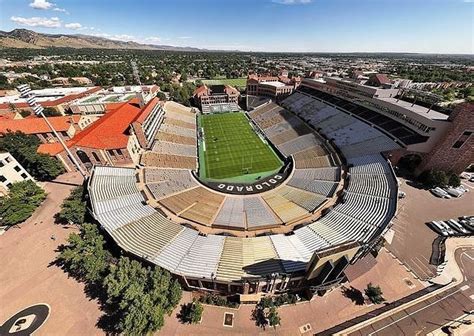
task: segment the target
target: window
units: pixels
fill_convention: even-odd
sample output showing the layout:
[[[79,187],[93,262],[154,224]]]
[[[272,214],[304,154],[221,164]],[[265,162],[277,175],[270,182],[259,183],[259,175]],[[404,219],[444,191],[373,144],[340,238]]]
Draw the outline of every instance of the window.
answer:
[[[21,176],[22,178],[27,179],[28,177],[26,173],[22,173]]]
[[[8,163],[12,162],[12,158],[11,157],[7,157],[6,156],[5,161]]]
[[[15,166],[14,169],[16,172],[20,172],[21,170],[22,169],[18,166]]]
[[[119,149],[118,149],[115,151],[119,154],[117,155],[123,155],[122,151]]]
[[[0,160],[0,168],[3,167],[4,167],[4,165],[3,161]]]
[[[95,160],[100,162],[100,160],[96,152],[92,152],[92,156],[93,156]]]
[[[474,131],[465,131],[458,139],[454,144],[452,147],[456,149],[458,149],[462,147],[465,142],[469,139],[473,132]]]
[[[6,180],[6,178],[2,175],[0,175],[0,182],[5,182]]]

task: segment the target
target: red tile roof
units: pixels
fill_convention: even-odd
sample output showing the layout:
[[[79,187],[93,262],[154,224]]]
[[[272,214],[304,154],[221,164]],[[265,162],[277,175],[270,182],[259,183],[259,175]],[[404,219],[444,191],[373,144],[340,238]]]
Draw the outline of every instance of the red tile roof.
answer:
[[[155,97],[148,102],[142,110],[142,111],[135,121],[140,122],[138,123],[143,123],[148,116],[152,111],[155,106],[160,102],[159,98],[157,98]]]
[[[98,120],[73,137],[67,144],[68,148],[73,146],[106,150],[111,149],[119,149],[126,148],[128,143],[128,130],[131,124],[136,121],[144,120],[151,111],[152,107],[159,103],[159,99],[156,98],[152,100],[141,110],[138,104],[138,99],[134,98],[128,102],[122,104],[116,109],[108,112]],[[39,147],[38,152],[52,155],[56,155],[62,151],[61,147],[54,144],[44,144]]]
[[[14,132],[18,131],[22,132],[26,134],[36,134],[47,133],[51,132],[49,127],[43,118],[35,117],[20,119],[7,119],[3,120],[0,124],[0,133],[6,133],[9,131]],[[67,131],[72,124],[77,124],[81,116],[76,115],[74,116],[68,116],[48,117],[48,121],[52,124],[56,131]]]

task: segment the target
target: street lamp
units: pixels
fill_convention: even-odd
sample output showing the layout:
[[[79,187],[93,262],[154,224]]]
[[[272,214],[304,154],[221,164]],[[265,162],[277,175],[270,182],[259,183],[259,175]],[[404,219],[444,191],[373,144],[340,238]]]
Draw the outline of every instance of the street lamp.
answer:
[[[42,106],[38,103],[34,94],[30,88],[28,84],[22,84],[17,87],[20,93],[20,96],[26,100],[28,104],[33,110],[36,115],[42,117],[45,121],[48,126],[59,141],[63,148],[66,152],[68,156],[82,176],[86,178],[87,174],[86,173],[75,157],[74,157],[69,149],[44,114],[44,110]]]

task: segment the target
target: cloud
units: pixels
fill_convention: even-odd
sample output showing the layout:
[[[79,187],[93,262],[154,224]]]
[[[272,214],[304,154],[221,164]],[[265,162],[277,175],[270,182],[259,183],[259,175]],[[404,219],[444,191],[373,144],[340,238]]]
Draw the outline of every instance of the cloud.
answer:
[[[157,43],[162,41],[161,37],[157,36],[150,36],[143,39],[143,41],[147,43]]]
[[[54,4],[45,0],[34,0],[33,2],[28,5],[33,8],[42,10],[46,10],[50,9],[55,6]]]
[[[181,36],[177,38],[181,39],[190,39],[193,37],[189,36]]]
[[[63,26],[66,28],[76,30],[83,28],[86,28],[84,27],[79,23],[68,23]]]
[[[50,9],[54,11],[61,12],[66,14],[70,14],[69,13],[66,9],[57,7],[55,3],[50,2],[46,0],[34,0],[33,2],[29,4],[29,6],[35,9],[42,10],[50,10]]]
[[[17,24],[26,26],[35,27],[57,28],[61,27],[61,22],[59,18],[55,17],[48,18],[42,17],[36,17],[26,18],[13,16],[9,19]]]
[[[62,12],[66,14],[70,14],[69,13],[66,9],[57,7],[56,7],[52,9],[54,10],[52,11]]]
[[[308,4],[312,2],[312,0],[272,0],[273,3],[275,3],[283,5],[293,5],[304,4]]]

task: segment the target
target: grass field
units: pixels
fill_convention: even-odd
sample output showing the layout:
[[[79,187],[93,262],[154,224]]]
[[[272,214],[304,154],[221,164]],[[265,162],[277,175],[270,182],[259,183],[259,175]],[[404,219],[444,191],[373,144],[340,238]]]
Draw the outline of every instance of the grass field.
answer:
[[[224,78],[222,79],[218,79],[202,80],[203,83],[207,85],[230,85],[236,87],[245,87],[246,85],[247,80],[246,78],[242,78],[228,79]]]
[[[246,176],[255,180],[260,173],[264,176],[276,171],[282,166],[282,162],[270,146],[263,141],[255,132],[251,126],[246,116],[242,113],[225,113],[221,114],[202,115],[199,119],[199,125],[203,132],[204,139],[200,145],[200,169],[199,174],[201,178],[218,180],[225,179],[232,182],[232,178],[240,182],[245,179],[237,177]]]

